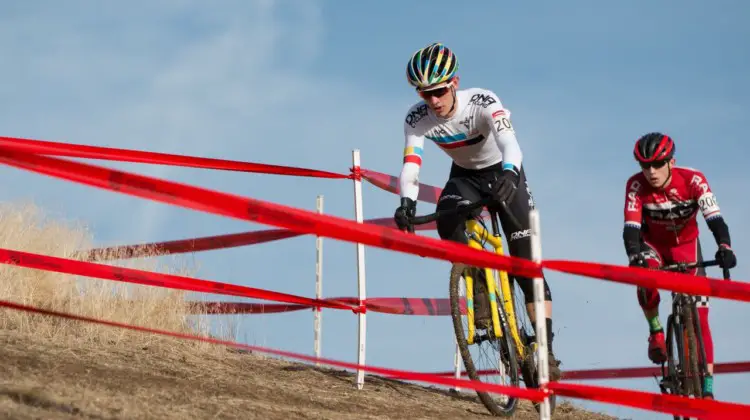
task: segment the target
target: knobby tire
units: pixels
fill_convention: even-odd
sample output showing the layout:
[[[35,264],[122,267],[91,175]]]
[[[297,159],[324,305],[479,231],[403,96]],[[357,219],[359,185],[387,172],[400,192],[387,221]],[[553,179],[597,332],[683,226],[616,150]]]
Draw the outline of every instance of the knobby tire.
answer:
[[[702,376],[698,366],[698,349],[697,336],[694,323],[698,322],[697,318],[694,314],[695,305],[694,302],[686,303],[683,301],[682,311],[683,315],[683,319],[686,326],[688,345],[688,365],[686,383],[687,381],[686,391],[698,398],[702,398]]]
[[[667,331],[666,335],[667,357],[667,380],[666,389],[667,393],[680,396],[685,396],[689,395],[685,373],[686,367],[684,345],[684,332],[683,325],[677,323],[676,318],[674,314],[670,314],[667,319]],[[689,418],[677,415],[673,415],[674,420],[689,420]]]
[[[465,298],[460,295],[460,281],[467,266],[463,264],[454,264],[451,270],[449,288],[451,312],[456,339],[466,372],[471,380],[481,381],[470,352],[468,343],[462,322],[461,303]],[[519,386],[519,368],[516,355],[518,354],[514,341],[508,329],[507,318],[503,306],[499,304],[498,308],[501,322],[502,333],[500,354],[503,362],[507,362],[512,386]],[[493,397],[489,392],[475,391],[483,404],[494,416],[512,417],[518,405],[518,397],[508,396],[508,403],[501,406]],[[473,276],[474,280],[480,276]]]
[[[696,302],[691,305],[691,310],[693,314],[693,324],[695,327],[695,333],[698,350],[696,354],[698,371],[699,373],[699,386],[697,389],[701,392],[698,394],[702,399],[703,395],[703,390],[702,383],[704,378],[708,373],[707,359],[700,321]]]
[[[695,304],[684,297],[674,297],[681,300],[678,313],[679,317],[675,317],[675,314],[670,314],[667,319],[667,378],[666,391],[672,394],[688,397],[692,395],[698,398],[702,398],[702,386],[703,374],[707,371],[704,348],[700,331],[700,326]],[[691,418],[674,415],[674,420],[688,420]]]

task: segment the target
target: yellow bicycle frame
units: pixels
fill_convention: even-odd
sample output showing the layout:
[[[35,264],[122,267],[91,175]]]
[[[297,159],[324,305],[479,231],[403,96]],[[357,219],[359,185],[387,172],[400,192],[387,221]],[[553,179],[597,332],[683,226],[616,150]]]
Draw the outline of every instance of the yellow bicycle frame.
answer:
[[[521,340],[517,327],[511,289],[507,272],[500,270],[500,294],[503,298],[503,304],[512,337],[515,342],[521,361],[525,358],[526,349]],[[466,222],[466,227],[469,234],[469,247],[476,249],[483,249],[482,242],[487,241],[498,255],[503,255],[504,251],[501,237],[492,236],[478,221],[469,218]],[[495,279],[490,268],[484,268],[491,309],[493,329],[496,337],[501,337],[502,333],[497,304],[497,291]],[[473,279],[468,270],[463,274],[466,281],[466,292],[468,327],[468,344],[473,344],[475,330],[473,304]]]

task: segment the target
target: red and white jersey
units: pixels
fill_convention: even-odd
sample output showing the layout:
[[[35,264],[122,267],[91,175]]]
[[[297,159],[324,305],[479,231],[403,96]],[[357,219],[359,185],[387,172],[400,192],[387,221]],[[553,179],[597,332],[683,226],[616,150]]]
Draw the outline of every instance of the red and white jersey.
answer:
[[[626,184],[626,195],[624,213],[625,225],[641,229],[644,240],[655,245],[671,246],[695,240],[699,235],[696,215],[699,208],[706,220],[720,216],[720,209],[704,175],[695,169],[675,166],[672,170],[672,177],[669,184],[661,189],[652,188],[643,173],[639,172],[629,178]]]

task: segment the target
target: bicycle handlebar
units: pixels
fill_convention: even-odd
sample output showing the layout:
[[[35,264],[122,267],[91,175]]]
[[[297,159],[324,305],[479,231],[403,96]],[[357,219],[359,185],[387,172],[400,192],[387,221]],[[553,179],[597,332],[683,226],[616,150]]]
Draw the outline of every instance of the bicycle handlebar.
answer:
[[[485,206],[489,204],[493,201],[493,197],[489,196],[466,205],[460,205],[454,208],[435,211],[434,213],[409,218],[409,223],[412,225],[419,225],[429,223],[447,215],[464,214]],[[510,211],[505,202],[500,202],[502,207],[509,219],[516,229],[521,229],[522,225]]]
[[[700,267],[719,266],[721,265],[719,261],[714,259],[715,260],[711,260],[700,262],[686,263],[682,262],[669,265],[661,267],[660,270],[671,271],[685,271],[689,269]],[[723,275],[724,279],[726,280],[730,279],[730,273],[728,268],[722,267]]]

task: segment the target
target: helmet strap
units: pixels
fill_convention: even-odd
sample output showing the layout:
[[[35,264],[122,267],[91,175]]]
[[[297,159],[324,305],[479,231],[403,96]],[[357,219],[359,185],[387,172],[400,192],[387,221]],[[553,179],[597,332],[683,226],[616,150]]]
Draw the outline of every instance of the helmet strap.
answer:
[[[667,162],[668,171],[668,175],[665,180],[664,183],[658,188],[660,189],[664,188],[670,181],[672,177],[672,167],[671,163]]]
[[[453,112],[456,106],[457,98],[455,88],[451,83],[451,87],[450,87],[453,99],[453,101],[450,111],[449,109],[449,113]]]

